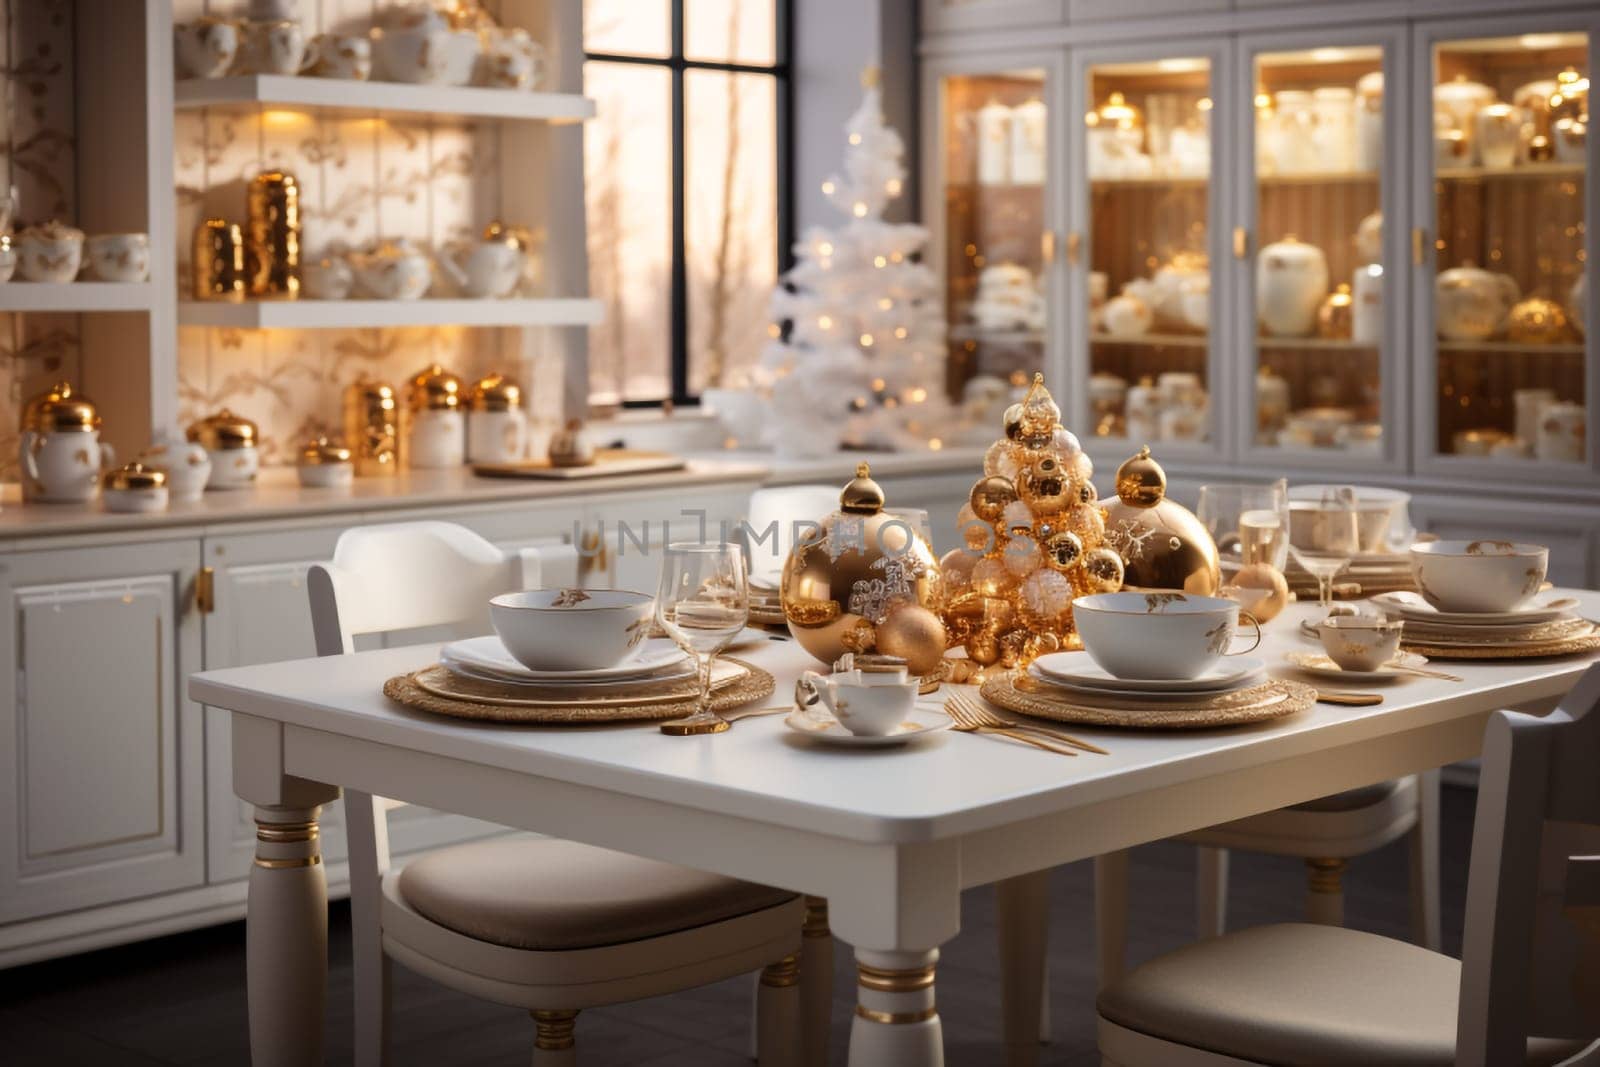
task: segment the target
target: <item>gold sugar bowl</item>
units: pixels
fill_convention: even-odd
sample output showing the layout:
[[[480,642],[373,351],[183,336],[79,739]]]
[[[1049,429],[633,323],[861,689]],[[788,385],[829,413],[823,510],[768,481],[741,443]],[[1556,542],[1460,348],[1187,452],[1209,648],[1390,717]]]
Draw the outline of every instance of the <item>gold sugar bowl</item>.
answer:
[[[297,464],[297,474],[300,485],[307,488],[347,489],[352,485],[355,473],[352,450],[329,440],[325,435],[319,435],[307,442],[299,453]]]
[[[393,477],[400,468],[399,445],[400,439],[399,406],[395,390],[387,384],[368,378],[362,378],[345,388],[343,402],[343,439],[351,447],[355,475],[361,477]]]
[[[102,499],[106,511],[120,513],[151,513],[165,511],[169,505],[169,492],[166,472],[158,468],[145,466],[142,462],[136,461],[105,473],[102,479]]]
[[[204,447],[212,464],[207,489],[249,488],[255,482],[260,468],[259,432],[255,422],[224,408],[216,413],[188,426],[187,439]]]

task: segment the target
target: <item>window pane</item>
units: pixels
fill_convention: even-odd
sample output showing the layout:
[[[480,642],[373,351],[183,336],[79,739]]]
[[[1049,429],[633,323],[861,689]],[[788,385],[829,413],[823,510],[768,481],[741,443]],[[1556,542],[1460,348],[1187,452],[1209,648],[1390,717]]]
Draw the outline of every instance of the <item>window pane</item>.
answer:
[[[670,77],[668,69],[591,61],[585,64],[585,93],[597,101],[598,117],[585,125],[585,154],[588,251],[591,295],[603,302],[605,320],[590,329],[590,389],[593,403],[657,399],[670,395],[671,164]]]
[[[666,57],[671,53],[670,0],[583,0],[583,34],[585,51],[592,52]]]
[[[689,303],[690,390],[696,393],[706,387],[737,381],[736,371],[755,362],[767,337],[769,296],[776,277],[777,246],[775,80],[772,76],[690,70],[685,74],[686,150],[686,231]]]
[[[775,0],[684,0],[685,57],[692,60],[768,65],[775,63]]]

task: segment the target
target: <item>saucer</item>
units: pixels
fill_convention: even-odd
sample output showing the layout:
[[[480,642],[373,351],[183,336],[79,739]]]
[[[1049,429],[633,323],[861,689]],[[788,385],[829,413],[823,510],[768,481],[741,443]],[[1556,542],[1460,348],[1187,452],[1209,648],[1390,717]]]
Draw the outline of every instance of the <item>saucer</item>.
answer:
[[[1096,664],[1086,651],[1052,653],[1038,658],[1029,669],[1038,680],[1068,688],[1092,690],[1098,692],[1129,694],[1173,693],[1182,694],[1219,692],[1252,683],[1264,674],[1266,665],[1261,659],[1253,657],[1232,657],[1223,659],[1193,679],[1125,679],[1114,676]]]
[[[1411,675],[1409,671],[1392,668],[1390,664],[1406,667],[1421,667],[1428,663],[1427,658],[1418,654],[1404,651],[1399,652],[1385,665],[1373,671],[1354,671],[1341,668],[1326,654],[1290,651],[1284,654],[1284,659],[1294,668],[1310,675],[1352,683],[1358,680],[1371,681],[1390,681]]]
[[[576,685],[639,679],[666,680],[694,674],[694,666],[690,658],[669,639],[646,640],[631,657],[611,667],[576,671],[536,671],[525,667],[512,656],[497,635],[491,635],[455,641],[445,645],[440,652],[440,663],[454,670],[484,678],[515,683]]]
[[[1433,606],[1418,593],[1390,592],[1371,597],[1372,602],[1387,612],[1395,614],[1408,621],[1464,626],[1483,625],[1487,626],[1529,624],[1548,622],[1570,616],[1578,605],[1576,598],[1562,597],[1540,603],[1530,603],[1523,607],[1509,611],[1476,613],[1444,611]]]
[[[852,733],[831,717],[817,717],[797,707],[784,718],[783,724],[791,730],[825,743],[847,747],[887,747],[906,744],[926,736],[951,729],[955,722],[941,710],[914,708],[907,718],[891,734],[875,736],[857,735]]]

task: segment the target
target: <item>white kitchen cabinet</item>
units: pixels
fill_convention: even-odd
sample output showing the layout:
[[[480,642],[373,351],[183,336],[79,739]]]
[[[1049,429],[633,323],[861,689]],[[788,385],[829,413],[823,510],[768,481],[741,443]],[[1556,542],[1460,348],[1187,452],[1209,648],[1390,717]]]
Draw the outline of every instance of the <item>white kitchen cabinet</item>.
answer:
[[[193,539],[9,554],[0,565],[0,597],[11,636],[0,652],[0,734],[12,742],[0,747],[0,797],[8,816],[0,821],[0,924],[200,885],[204,877],[203,776],[200,710],[184,694],[185,677],[201,667],[201,627],[192,603],[200,553]]]

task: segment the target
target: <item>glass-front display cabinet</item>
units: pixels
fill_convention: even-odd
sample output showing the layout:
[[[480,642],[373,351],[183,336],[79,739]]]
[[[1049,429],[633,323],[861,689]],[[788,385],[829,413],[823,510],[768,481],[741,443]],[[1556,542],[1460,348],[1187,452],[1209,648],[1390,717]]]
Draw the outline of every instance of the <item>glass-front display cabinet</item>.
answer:
[[[1517,476],[1566,480],[1596,456],[1585,426],[1594,389],[1586,261],[1592,245],[1587,229],[1597,201],[1586,171],[1595,151],[1588,133],[1594,25],[1503,20],[1488,25],[1430,24],[1418,31],[1418,118],[1425,134],[1414,239],[1417,266],[1418,357],[1427,377],[1418,383],[1425,413],[1422,462],[1456,467],[1491,462],[1518,470]]]
[[[1056,244],[1052,223],[1051,110],[1049,103],[1055,83],[1047,64],[992,71],[929,71],[938,105],[931,127],[938,135],[930,147],[940,180],[928,194],[941,197],[931,249],[943,274],[948,325],[950,392],[959,399],[978,380],[1021,384],[1046,365],[1052,307],[1058,302],[1052,290]]]
[[[1069,363],[1087,384],[1073,390],[1079,433],[1101,441],[1111,453],[1128,445],[1161,442],[1166,451],[1199,450],[1215,436],[1213,336],[1217,304],[1210,282],[1218,204],[1215,142],[1216,84],[1222,47],[1201,44],[1170,54],[1147,57],[1097,50],[1074,55],[1074,79],[1080,94],[1069,141],[1069,157],[1074,174],[1067,253],[1071,266]]]
[[[1392,105],[1400,33],[1392,30],[1389,37],[1330,40],[1327,35],[1241,42],[1241,69],[1249,84],[1240,105],[1247,180],[1237,183],[1238,226],[1232,236],[1236,286],[1244,409],[1254,415],[1239,422],[1239,451],[1338,466],[1367,466],[1402,454],[1392,432],[1399,371],[1387,355],[1395,346],[1385,301],[1389,256],[1383,218],[1394,214],[1402,161],[1389,158],[1403,110]]]

